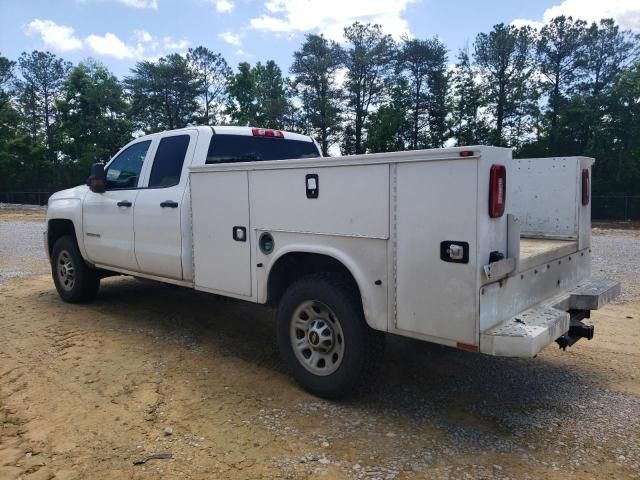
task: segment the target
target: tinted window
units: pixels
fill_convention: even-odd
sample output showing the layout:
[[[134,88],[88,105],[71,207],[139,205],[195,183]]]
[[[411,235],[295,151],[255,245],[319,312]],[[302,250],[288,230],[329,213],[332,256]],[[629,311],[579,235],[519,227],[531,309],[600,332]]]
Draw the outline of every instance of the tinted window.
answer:
[[[215,134],[212,139],[209,147],[206,164],[219,163],[276,160],[288,159],[311,158],[320,156],[317,148],[313,142],[265,137],[257,137],[241,135],[235,135]]]
[[[129,147],[119,154],[108,166],[106,172],[106,189],[119,189],[136,188],[140,172],[151,141],[148,140],[139,142]]]
[[[156,152],[149,180],[149,187],[166,187],[176,185],[179,183],[183,165],[190,138],[190,135],[179,135],[162,138]]]

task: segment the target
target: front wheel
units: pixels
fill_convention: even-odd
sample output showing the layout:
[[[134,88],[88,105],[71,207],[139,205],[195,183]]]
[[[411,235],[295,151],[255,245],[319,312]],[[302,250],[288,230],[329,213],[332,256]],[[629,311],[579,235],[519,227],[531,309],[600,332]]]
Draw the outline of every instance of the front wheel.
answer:
[[[63,236],[56,241],[51,253],[51,266],[53,279],[59,296],[65,301],[71,303],[80,303],[95,298],[99,288],[100,278],[96,271],[87,265],[81,255],[74,239],[69,236]]]
[[[281,299],[277,313],[277,333],[279,348],[283,359],[297,382],[308,391],[321,397],[333,399],[340,398],[369,383],[382,359],[384,347],[384,335],[372,329],[366,324],[356,290],[339,275],[317,274],[302,278],[290,286]]]

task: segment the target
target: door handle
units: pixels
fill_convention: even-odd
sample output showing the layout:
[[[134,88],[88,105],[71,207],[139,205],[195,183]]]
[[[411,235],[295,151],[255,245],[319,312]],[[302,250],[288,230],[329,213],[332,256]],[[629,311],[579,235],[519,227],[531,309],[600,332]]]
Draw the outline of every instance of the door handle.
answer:
[[[125,200],[121,201],[120,200],[117,204],[118,207],[131,207],[132,205],[133,204],[129,201]]]
[[[176,208],[178,207],[178,203],[174,201],[168,200],[160,203],[160,206],[163,208],[167,207],[172,208]]]

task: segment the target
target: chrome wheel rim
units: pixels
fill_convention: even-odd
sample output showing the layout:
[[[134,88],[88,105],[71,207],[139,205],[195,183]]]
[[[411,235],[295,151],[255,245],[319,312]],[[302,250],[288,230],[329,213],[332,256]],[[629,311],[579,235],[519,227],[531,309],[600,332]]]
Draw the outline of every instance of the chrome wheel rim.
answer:
[[[319,301],[311,300],[302,303],[295,311],[292,318],[290,329],[290,339],[293,350],[299,363],[307,370],[315,375],[324,376],[332,374],[339,368],[344,356],[344,334],[339,319],[327,305]]]
[[[75,282],[75,269],[71,255],[67,250],[62,250],[58,255],[56,262],[56,270],[59,282],[59,283],[64,290],[69,291],[73,289]]]

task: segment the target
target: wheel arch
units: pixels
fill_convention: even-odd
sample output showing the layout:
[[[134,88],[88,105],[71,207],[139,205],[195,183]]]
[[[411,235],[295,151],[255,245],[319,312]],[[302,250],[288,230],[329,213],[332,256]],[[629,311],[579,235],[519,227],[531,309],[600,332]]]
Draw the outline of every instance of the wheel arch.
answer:
[[[370,309],[367,287],[369,283],[364,274],[355,261],[342,251],[326,247],[303,245],[292,245],[277,252],[277,256],[270,262],[266,275],[267,281],[265,295],[266,303],[273,306],[277,305],[283,293],[294,281],[309,274],[325,272],[332,273],[338,273],[344,276],[354,288],[354,292],[359,298],[367,323],[370,323],[367,314]]]
[[[54,218],[47,221],[47,247],[49,255],[50,256],[56,241],[60,238],[67,235],[71,236],[78,246],[78,241],[75,226],[72,220],[61,218]]]

